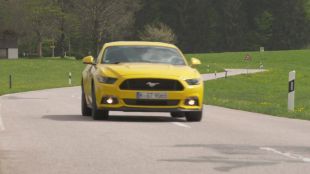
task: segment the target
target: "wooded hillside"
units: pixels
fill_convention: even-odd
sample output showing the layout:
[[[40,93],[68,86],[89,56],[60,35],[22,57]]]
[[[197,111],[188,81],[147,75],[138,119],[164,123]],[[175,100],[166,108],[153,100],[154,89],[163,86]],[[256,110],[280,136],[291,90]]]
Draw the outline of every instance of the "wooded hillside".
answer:
[[[105,42],[121,40],[160,40],[173,42],[188,53],[193,52],[210,52],[256,50],[263,45],[267,50],[299,49],[309,47],[310,43],[310,0],[0,0],[0,31],[13,31],[18,33],[20,53],[41,56],[51,56],[53,47],[55,50],[55,56],[61,56],[68,55],[80,57],[89,54],[96,55],[99,49]]]

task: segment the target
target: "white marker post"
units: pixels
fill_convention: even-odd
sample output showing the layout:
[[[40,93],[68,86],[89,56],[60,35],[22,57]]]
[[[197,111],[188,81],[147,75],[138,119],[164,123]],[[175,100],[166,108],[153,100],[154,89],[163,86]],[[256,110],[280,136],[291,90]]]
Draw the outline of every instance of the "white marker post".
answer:
[[[68,81],[69,85],[72,85],[72,75],[70,71],[69,73],[69,83]]]
[[[289,74],[289,89],[288,93],[289,91],[288,96],[288,110],[294,112],[295,106],[295,83],[296,75],[296,71],[291,71]]]

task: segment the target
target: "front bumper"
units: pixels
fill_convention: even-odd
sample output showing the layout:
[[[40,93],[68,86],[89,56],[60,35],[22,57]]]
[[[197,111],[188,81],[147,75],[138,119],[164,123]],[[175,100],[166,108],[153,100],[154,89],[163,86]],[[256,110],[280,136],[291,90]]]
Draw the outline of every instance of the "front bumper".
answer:
[[[114,111],[140,112],[177,112],[201,111],[203,104],[203,82],[199,85],[191,86],[187,84],[184,80],[176,79],[174,80],[179,80],[182,84],[184,86],[184,90],[180,91],[151,91],[129,90],[121,90],[119,87],[122,82],[127,79],[134,78],[140,78],[135,76],[136,77],[127,77],[122,79],[118,79],[116,83],[112,85],[95,82],[96,92],[96,100],[98,109],[104,109]],[[171,106],[167,106],[131,105],[126,104],[125,100],[132,99],[137,99],[137,92],[166,92],[168,97],[167,100],[179,100],[178,104]],[[112,96],[118,99],[118,104],[103,104],[101,99],[108,96]],[[185,104],[187,99],[193,97],[198,99],[198,104],[194,106],[190,106]],[[172,77],[166,79],[174,79]]]
[[[174,108],[142,108],[126,107],[121,107],[119,108],[108,108],[108,110],[112,111],[116,111],[133,112],[198,112],[202,110],[198,109],[190,109]]]

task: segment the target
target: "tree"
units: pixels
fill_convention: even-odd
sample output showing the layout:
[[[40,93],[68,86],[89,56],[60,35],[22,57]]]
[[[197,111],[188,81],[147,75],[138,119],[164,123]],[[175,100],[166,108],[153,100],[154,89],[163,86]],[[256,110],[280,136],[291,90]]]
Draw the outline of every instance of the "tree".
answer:
[[[139,0],[78,0],[75,4],[75,13],[81,20],[80,27],[80,31],[82,35],[88,46],[89,51],[96,55],[98,53],[103,42],[109,40],[116,40],[121,39],[128,34],[130,28],[134,22],[134,16],[135,12],[140,8]]]
[[[273,15],[268,11],[264,11],[264,12],[255,18],[255,22],[257,27],[257,31],[256,33],[258,34],[256,42],[261,46],[267,46],[272,36],[272,25],[274,21]]]
[[[20,28],[22,27],[25,27],[25,22],[24,18],[25,14],[25,10],[23,6],[23,3],[20,3],[19,0],[9,0],[11,1],[5,0],[0,0],[0,20],[1,24],[0,26],[0,30],[5,30],[9,29],[10,30],[14,30],[17,32],[24,28]]]
[[[152,41],[170,43],[175,44],[177,41],[177,39],[172,29],[168,26],[162,23],[156,23],[154,24],[146,25],[144,29],[144,31],[140,32],[139,37],[141,40],[146,41]]]
[[[178,40],[177,45],[186,52],[240,51],[245,50],[257,50],[259,46],[264,46],[268,49],[296,49],[303,48],[310,44],[310,0],[0,0],[0,32],[4,30],[15,31],[19,37],[19,47],[21,52],[26,51],[31,53],[36,51],[40,57],[50,51],[49,45],[55,44],[55,51],[56,55],[64,56],[67,51],[77,57],[81,57],[90,52],[95,56],[103,43],[111,41],[126,40],[138,40],[142,36],[141,31],[146,35],[145,27],[148,26],[150,33],[155,33],[168,26],[172,30],[164,33],[173,33]],[[151,25],[149,24],[164,23],[165,27]]]
[[[60,9],[56,6],[52,0],[32,0],[30,1],[26,1],[24,5],[27,10],[26,15],[26,19],[30,29],[28,32],[33,34],[35,37],[37,45],[37,52],[39,57],[42,57],[42,46],[44,39],[55,40],[57,35],[58,35],[59,30],[57,30],[57,19],[61,14],[61,13]]]
[[[58,44],[60,48],[60,53],[61,57],[64,57],[65,55],[65,45],[66,33],[65,29],[66,25],[67,20],[66,22],[67,13],[66,9],[70,9],[67,7],[70,7],[70,1],[58,0],[56,0],[56,4],[57,4],[60,10],[61,14],[59,15],[58,16],[58,23],[60,35],[58,40]]]
[[[271,43],[272,45],[272,49],[295,49],[304,47],[307,43],[309,31],[307,26],[309,26],[309,22],[306,17],[305,6],[305,0],[272,0],[270,5],[277,8],[272,9],[272,13],[274,18],[274,21],[272,25],[272,39]]]

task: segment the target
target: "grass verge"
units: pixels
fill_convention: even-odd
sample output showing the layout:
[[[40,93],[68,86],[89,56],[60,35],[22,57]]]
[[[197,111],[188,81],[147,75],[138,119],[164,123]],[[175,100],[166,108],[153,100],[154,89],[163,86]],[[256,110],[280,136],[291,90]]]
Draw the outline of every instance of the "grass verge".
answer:
[[[81,72],[84,66],[81,61],[64,59],[41,58],[43,59],[30,59],[8,60],[0,60],[0,95],[19,92],[37,90],[42,89],[62,87],[66,87],[70,86],[68,83],[68,75],[70,71],[72,74],[72,86],[79,85],[81,78]],[[12,75],[12,89],[9,88],[9,75]]]
[[[225,68],[259,68],[261,61],[268,72],[263,73],[230,77],[226,79],[221,79],[205,82],[205,103],[212,105],[223,106],[229,108],[237,109],[261,113],[269,114],[277,116],[310,120],[310,102],[309,98],[310,94],[310,50],[300,50],[298,51],[279,51],[259,53],[260,52],[252,52],[248,53],[254,58],[252,62],[244,62],[243,58],[247,53],[232,53],[206,54],[190,55],[200,58],[205,64],[216,65]],[[288,112],[287,108],[288,82],[288,73],[292,70],[296,70],[297,74],[296,85],[296,108],[295,112]],[[206,72],[206,69],[198,69],[202,72]]]

